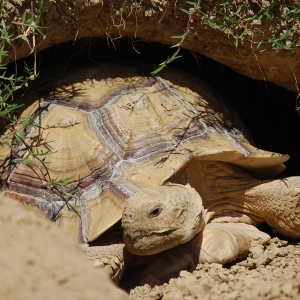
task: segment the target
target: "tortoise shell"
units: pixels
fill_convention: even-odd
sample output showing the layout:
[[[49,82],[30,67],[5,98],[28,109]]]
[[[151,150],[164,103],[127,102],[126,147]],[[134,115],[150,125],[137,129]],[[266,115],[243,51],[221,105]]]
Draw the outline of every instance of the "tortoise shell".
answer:
[[[142,188],[162,185],[186,166],[196,160],[218,160],[232,163],[257,176],[272,178],[284,169],[283,162],[287,160],[288,156],[260,150],[250,144],[251,139],[240,119],[219,94],[202,81],[182,71],[169,68],[160,72],[158,76],[149,76],[154,67],[147,65],[125,65],[111,64],[102,66],[92,66],[72,71],[39,88],[21,101],[29,103],[22,113],[21,119],[37,114],[37,122],[41,126],[32,126],[27,129],[28,141],[12,150],[3,144],[0,149],[0,168],[3,193],[24,203],[30,209],[55,220],[61,228],[71,236],[86,242],[93,241],[121,218],[124,202],[130,196]],[[48,179],[57,181],[69,178],[65,188],[69,191],[63,199],[54,188],[46,189],[42,166],[32,155],[28,157],[29,163],[20,163],[16,158],[27,157],[29,145],[36,153],[54,152],[46,157]],[[79,190],[81,195],[79,200],[75,201],[71,194],[74,189]]]

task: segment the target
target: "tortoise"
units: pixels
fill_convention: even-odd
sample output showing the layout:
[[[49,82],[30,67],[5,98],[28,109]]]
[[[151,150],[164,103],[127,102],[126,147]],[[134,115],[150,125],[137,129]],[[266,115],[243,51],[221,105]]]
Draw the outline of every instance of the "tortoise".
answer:
[[[246,128],[235,112],[218,93],[201,80],[183,71],[169,68],[160,72],[158,76],[149,76],[153,66],[149,65],[108,64],[77,69],[60,76],[30,93],[22,101],[28,103],[20,118],[36,115],[40,125],[27,128],[28,141],[12,150],[2,143],[0,153],[2,190],[5,195],[18,200],[31,210],[53,220],[70,236],[82,243],[91,243],[112,228],[110,234],[123,232],[123,241],[104,246],[84,247],[87,254],[98,264],[105,266],[113,279],[118,283],[125,269],[152,261],[140,272],[159,278],[199,262],[213,262],[225,264],[246,256],[253,240],[265,245],[271,237],[256,228],[261,222],[267,222],[273,230],[294,238],[300,238],[300,178],[295,177],[273,180],[285,168],[284,163],[290,156],[266,151],[256,148]],[[52,154],[47,157],[47,177],[60,183],[67,177],[66,192],[63,197],[52,188],[45,188],[45,173],[42,178],[42,161],[28,155],[28,146],[40,154],[52,150]],[[26,165],[15,159],[24,157],[31,163]],[[74,190],[80,190],[80,199],[71,196]],[[119,221],[122,217],[122,229]]]

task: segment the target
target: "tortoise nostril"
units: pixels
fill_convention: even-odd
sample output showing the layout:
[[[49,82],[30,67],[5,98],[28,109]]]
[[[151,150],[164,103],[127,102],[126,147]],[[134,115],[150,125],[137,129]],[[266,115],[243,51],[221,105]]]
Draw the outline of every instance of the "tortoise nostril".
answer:
[[[124,212],[124,217],[127,218],[131,219],[132,218],[132,214],[129,214]]]
[[[126,234],[125,237],[127,240],[131,240],[131,236],[128,234]]]

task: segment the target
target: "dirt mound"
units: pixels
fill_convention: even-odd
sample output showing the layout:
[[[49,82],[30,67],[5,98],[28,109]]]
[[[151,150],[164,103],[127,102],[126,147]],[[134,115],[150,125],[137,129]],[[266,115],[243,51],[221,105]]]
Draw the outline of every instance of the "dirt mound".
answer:
[[[114,41],[122,38],[137,39],[171,45],[176,45],[179,41],[182,48],[189,49],[209,57],[228,66],[237,72],[256,79],[266,80],[295,91],[299,93],[298,83],[300,75],[300,41],[300,24],[298,6],[298,0],[272,1],[261,0],[225,1],[199,1],[197,8],[193,13],[193,6],[185,1],[172,0],[168,1],[163,0],[95,1],[45,0],[40,24],[44,36],[38,35],[34,41],[30,36],[27,41],[17,40],[10,52],[9,61],[21,58],[33,52],[33,45],[37,45],[38,51],[66,41],[77,40],[84,38],[103,38],[114,47]],[[22,17],[24,13],[30,14],[32,1],[18,0],[8,1],[9,20],[8,24],[22,24]],[[189,36],[183,40],[171,37],[183,35],[188,28]],[[170,55],[176,51],[170,49]]]
[[[73,300],[79,299],[83,300],[100,299],[129,299],[127,295],[116,287],[108,278],[101,269],[97,269],[90,264],[86,259],[80,248],[76,245],[53,224],[46,220],[39,218],[32,213],[25,210],[24,207],[12,200],[4,197],[0,195],[0,241],[1,246],[0,265],[1,270],[0,283],[0,299],[7,300],[23,299],[40,300],[52,299]]]

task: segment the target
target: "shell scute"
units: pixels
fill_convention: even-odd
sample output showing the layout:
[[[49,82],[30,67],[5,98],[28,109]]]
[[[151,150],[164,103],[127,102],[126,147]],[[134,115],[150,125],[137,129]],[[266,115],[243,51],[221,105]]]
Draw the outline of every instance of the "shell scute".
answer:
[[[117,96],[110,105],[99,109],[103,121],[103,130],[107,131],[107,135],[116,149],[121,157],[127,159],[145,156],[149,153],[160,151],[174,147],[178,139],[178,135],[188,126],[191,119],[189,111],[179,108],[182,104],[180,100],[175,98],[173,94],[164,95],[166,91],[160,92],[156,84],[142,91],[136,91]],[[166,109],[166,98],[171,98],[173,101],[173,107],[179,107],[176,109]]]

